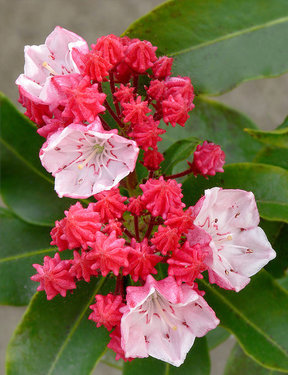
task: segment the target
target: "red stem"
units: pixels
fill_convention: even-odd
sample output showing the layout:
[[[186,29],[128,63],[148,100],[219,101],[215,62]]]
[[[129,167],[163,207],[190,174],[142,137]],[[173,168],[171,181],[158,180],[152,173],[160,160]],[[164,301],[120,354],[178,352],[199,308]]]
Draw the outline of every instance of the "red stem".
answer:
[[[116,93],[115,92],[115,88],[114,75],[111,71],[109,74],[110,82],[110,86],[112,94]],[[118,117],[120,117],[120,110],[118,101],[115,100],[115,97],[113,100],[114,104],[117,114]]]
[[[124,232],[129,238],[133,239],[131,238],[135,238],[134,237],[126,227],[124,228]]]
[[[109,104],[107,100],[105,100],[104,104],[108,111],[112,117],[118,124],[122,129],[123,125],[123,124],[120,119],[115,113]]]
[[[100,116],[100,118],[103,128],[108,131],[111,130],[111,129],[107,122]]]
[[[138,217],[136,216],[134,216],[134,220],[135,236],[137,241],[140,242],[139,232],[139,228]]]
[[[164,176],[164,178],[165,180],[179,178],[177,177],[182,177],[187,175],[193,172],[192,169],[193,168],[190,168],[180,173],[168,176]]]
[[[137,94],[138,88],[138,80],[139,76],[138,75],[134,75],[133,78],[133,86],[135,87],[135,91]]]
[[[116,283],[115,294],[117,295],[121,295],[124,299],[124,288],[123,277],[120,273],[117,277]]]
[[[147,238],[149,237],[152,231],[155,224],[154,220],[155,220],[151,215],[151,219],[146,233],[145,236]]]
[[[152,170],[148,172],[150,173],[149,174],[148,179],[153,178],[154,174],[154,171]]]

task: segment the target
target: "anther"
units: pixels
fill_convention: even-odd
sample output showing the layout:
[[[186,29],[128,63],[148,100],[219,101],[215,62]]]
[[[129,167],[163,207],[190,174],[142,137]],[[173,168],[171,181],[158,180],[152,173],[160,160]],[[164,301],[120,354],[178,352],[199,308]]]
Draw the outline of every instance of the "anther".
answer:
[[[49,64],[45,61],[45,62],[42,63],[42,66],[48,70],[52,75],[57,75],[57,74]]]

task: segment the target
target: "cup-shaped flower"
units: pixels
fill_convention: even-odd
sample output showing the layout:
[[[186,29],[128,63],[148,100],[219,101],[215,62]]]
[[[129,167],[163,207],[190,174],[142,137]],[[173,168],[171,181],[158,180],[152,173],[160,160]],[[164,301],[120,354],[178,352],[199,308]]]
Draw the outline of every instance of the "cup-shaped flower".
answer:
[[[59,26],[58,25],[46,39],[45,44],[40,45],[26,46],[24,50],[25,58],[24,74],[22,74],[16,79],[16,84],[21,87],[21,91],[23,95],[27,95],[29,99],[41,104],[49,104],[49,99],[47,96],[47,89],[50,84],[51,78],[56,75],[64,75],[72,73],[79,73],[79,70],[73,59],[72,53],[73,47],[83,53],[87,53],[89,49],[86,41],[78,35]]]
[[[160,281],[156,281],[150,274],[143,287],[127,287],[127,305],[120,310],[123,314],[121,321],[121,344],[126,357],[146,357],[151,356],[169,363],[175,366],[180,366],[184,361],[187,353],[192,346],[196,337],[202,337],[210,330],[215,328],[219,322],[214,312],[205,301],[192,287],[185,284],[178,286],[173,277],[168,277]]]
[[[115,186],[125,177],[134,170],[139,151],[135,142],[120,136],[113,130],[105,133],[99,123],[94,123],[89,126],[74,124],[67,126],[64,130],[60,130],[50,136],[43,146],[40,152],[40,157],[42,164],[55,178],[55,189],[59,197],[86,198],[98,193],[104,190],[108,190]]]
[[[263,230],[258,226],[259,222],[259,215],[255,200],[253,193],[241,190],[227,189],[222,189],[216,187],[205,191],[205,196],[201,198],[194,208],[194,213],[196,217],[194,221],[195,228],[190,230],[187,236],[189,242],[191,246],[202,241],[202,246],[204,242],[211,248],[210,254],[205,258],[205,262],[208,267],[209,277],[210,282],[218,284],[222,288],[235,290],[237,292],[244,288],[250,281],[250,277],[256,273],[272,259],[276,256],[275,252],[272,248]]]

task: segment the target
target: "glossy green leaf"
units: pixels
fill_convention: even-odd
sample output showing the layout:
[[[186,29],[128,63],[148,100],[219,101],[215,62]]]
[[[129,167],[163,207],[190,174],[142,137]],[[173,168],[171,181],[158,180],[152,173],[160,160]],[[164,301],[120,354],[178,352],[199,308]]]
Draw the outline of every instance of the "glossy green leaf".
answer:
[[[36,133],[36,129],[29,120],[24,117],[5,97],[0,96],[1,111],[1,115],[0,119],[1,123],[1,147],[0,151],[1,161],[1,193],[5,204],[24,220],[32,224],[52,226],[55,220],[62,217],[64,210],[68,208],[73,202],[73,200],[64,198],[59,199],[54,190],[54,182],[41,165],[38,154],[44,139],[43,139]]]
[[[205,337],[200,339],[196,339],[195,343],[189,353],[188,353],[184,363],[179,367],[175,367],[164,362],[155,359],[151,357],[146,358],[142,359],[136,359],[131,362],[125,362],[123,371],[123,375],[148,375],[192,375],[209,375],[210,371],[210,361],[208,349],[207,344]]]
[[[2,198],[6,205],[21,218],[29,223],[39,225],[52,227],[56,219],[61,219],[64,215],[64,210],[68,208],[75,201],[65,198],[59,199],[53,188],[53,185],[28,166],[25,161],[19,158],[3,144],[0,151],[1,161],[1,174],[2,178],[1,185],[1,192]]]
[[[42,177],[48,179],[52,185],[54,183],[53,179],[42,166],[39,157],[39,152],[45,139],[39,135],[38,135],[36,126],[28,118],[18,111],[15,107],[4,94],[0,92],[0,117],[1,129],[0,140],[6,147],[14,153],[16,157],[23,160],[28,165],[30,169],[33,169],[35,173],[42,175]]]
[[[164,54],[174,57],[174,75],[189,75],[197,91],[209,94],[218,94],[228,90],[243,81],[250,79],[273,76],[281,74],[288,70],[288,54],[286,46],[288,39],[288,3],[280,0],[271,1],[267,0],[224,0],[220,1],[210,0],[173,0],[165,3],[131,25],[127,30],[125,34],[133,38],[147,39],[157,46],[159,55]]]
[[[282,148],[270,146],[265,146],[257,153],[253,161],[257,163],[271,164],[272,165],[278,166],[283,168],[288,169],[288,149],[286,148]],[[280,131],[284,129],[288,130],[288,117],[286,117],[284,121],[281,125],[277,127],[277,131]],[[253,129],[249,129],[253,131],[255,130]]]
[[[281,167],[287,169],[288,169],[288,150],[284,148],[278,148],[266,146],[267,147],[264,147],[258,152],[253,160],[253,162],[257,163],[261,163],[268,164]]]
[[[188,205],[195,204],[202,194],[205,189],[217,186],[234,189],[241,189],[254,192],[260,215],[265,219],[275,221],[283,221],[288,223],[288,171],[284,169],[270,165],[251,163],[236,163],[224,166],[224,173],[217,173],[215,177],[211,177],[207,180],[201,176],[195,177],[191,176],[186,179],[183,185],[184,202]]]
[[[186,122],[185,127],[176,126],[175,128],[165,125],[166,133],[162,135],[163,141],[159,143],[159,150],[164,151],[176,141],[193,136],[203,140],[207,140],[219,144],[226,154],[226,163],[252,161],[258,151],[262,148],[260,143],[256,141],[243,131],[245,127],[256,128],[253,122],[242,114],[215,101],[200,97],[195,102],[195,107],[191,113],[190,119]]]
[[[282,287],[288,291],[288,275],[286,274],[287,275],[283,278],[278,280],[278,282]]]
[[[187,160],[191,154],[193,154],[197,146],[202,141],[194,137],[189,138],[183,139],[172,144],[164,153],[164,160],[161,165],[161,169],[162,173],[167,175],[172,173],[173,169],[180,161]]]
[[[251,282],[239,293],[224,290],[203,280],[198,281],[200,288],[206,291],[205,298],[220,320],[222,326],[234,334],[244,351],[264,366],[276,370],[288,372],[288,321],[287,317],[288,305],[288,292],[281,288],[273,278],[263,270],[251,278]]]
[[[217,326],[216,329],[212,330],[207,333],[205,337],[206,337],[208,345],[208,349],[211,350],[215,348],[219,345],[226,341],[230,336],[230,333],[222,327],[221,326]]]
[[[89,284],[82,282],[73,293],[64,298],[58,295],[52,301],[47,301],[45,293],[41,292],[37,293],[31,302],[9,345],[7,355],[7,375],[29,375],[33,374],[50,375],[88,375],[102,356],[109,340],[108,332],[104,327],[96,328],[95,323],[88,320],[89,312],[89,306],[93,303],[95,294],[102,293],[103,280],[93,279]]]
[[[280,278],[284,277],[288,268],[288,253],[287,249],[288,229],[288,224],[282,224],[279,230],[275,239],[271,241],[267,232],[267,226],[265,227],[262,222],[262,227],[267,235],[270,242],[272,246],[277,253],[277,257],[267,264],[266,270],[270,273],[276,278]]]
[[[2,209],[0,212],[0,236],[1,240],[0,245],[0,304],[19,305],[23,305],[28,304],[31,298],[35,292],[38,284],[30,280],[31,276],[37,272],[32,266],[33,263],[42,263],[45,255],[54,256],[55,250],[50,247],[50,228],[28,224],[20,220],[16,217],[10,211]]]
[[[245,354],[244,352],[238,344],[235,344],[230,354],[225,370],[224,375],[241,375],[245,374],[250,375],[282,375],[288,373],[271,370],[263,367]]]
[[[266,131],[251,129],[245,129],[246,132],[254,138],[261,142],[270,146],[274,146],[282,148],[288,148],[288,128],[280,128],[282,129],[278,129],[271,131]]]

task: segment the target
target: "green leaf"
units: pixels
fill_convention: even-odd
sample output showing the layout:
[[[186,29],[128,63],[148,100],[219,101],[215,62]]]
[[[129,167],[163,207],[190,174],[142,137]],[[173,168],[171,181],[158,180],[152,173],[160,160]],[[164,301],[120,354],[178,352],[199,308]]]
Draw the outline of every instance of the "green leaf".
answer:
[[[192,375],[209,375],[210,371],[210,361],[207,344],[205,337],[200,339],[196,339],[194,344],[192,348],[188,354],[184,362],[180,367],[176,367],[169,365],[169,364],[150,357],[143,359],[136,359],[131,362],[125,362],[124,366],[123,375],[148,375]]]
[[[280,278],[284,277],[288,268],[288,253],[287,249],[288,229],[288,225],[283,223],[277,232],[276,228],[277,237],[273,240],[270,240],[269,235],[267,233],[267,225],[264,227],[262,222],[262,227],[267,235],[268,238],[272,246],[275,250],[277,254],[276,258],[269,262],[267,266],[265,267],[268,272],[276,278]]]
[[[214,329],[208,332],[205,337],[206,337],[208,345],[209,350],[211,350],[215,348],[219,345],[226,341],[230,336],[230,333],[222,327],[220,326],[219,326]]]
[[[199,280],[199,286],[206,291],[205,298],[220,320],[222,326],[235,335],[239,343],[246,353],[264,366],[276,370],[288,372],[288,335],[287,337],[288,325],[287,313],[288,307],[288,292],[281,287],[268,273],[263,270],[253,277],[250,284],[239,293],[232,291],[227,291],[210,284],[204,280]]]
[[[288,291],[288,275],[286,274],[287,275],[283,278],[278,280],[278,282],[282,287]]]
[[[31,265],[35,263],[42,263],[45,255],[54,256],[55,250],[50,247],[50,241],[49,228],[33,225],[23,222],[13,215],[10,211],[2,209],[0,212],[0,236],[1,240],[0,245],[0,304],[19,305],[23,305],[28,304],[31,298],[35,292],[38,284],[30,280],[31,276],[36,273],[35,269]]]
[[[251,79],[280,75],[288,70],[287,36],[288,32],[288,3],[280,0],[271,1],[267,0],[224,0],[220,1],[210,0],[172,0],[165,3],[131,25],[124,34],[132,38],[147,39],[158,48],[158,55],[166,54],[174,58],[174,75],[189,75],[198,92],[210,94],[218,94],[232,88],[241,82]]]
[[[224,166],[224,173],[217,173],[215,177],[211,177],[207,180],[201,176],[196,177],[192,176],[188,177],[183,184],[184,202],[188,205],[195,204],[203,193],[205,189],[216,186],[220,186],[226,189],[241,189],[254,192],[259,212],[262,218],[273,221],[283,221],[288,223],[288,172],[284,169],[270,165],[251,163],[236,163]]]
[[[265,146],[257,153],[253,161],[257,163],[271,164],[272,165],[278,166],[283,168],[288,169],[288,149],[286,148],[282,148],[270,146]],[[281,125],[277,127],[277,130],[280,131],[284,129],[288,130],[288,117],[286,117],[284,121]]]
[[[288,148],[288,126],[287,128],[275,129],[277,130],[270,131],[266,131],[251,129],[245,129],[246,132],[254,138],[261,142],[270,146],[274,146],[282,148]]]
[[[59,199],[53,188],[53,179],[49,176],[41,165],[38,154],[43,141],[40,136],[36,132],[36,128],[21,114],[17,110],[4,96],[0,96],[1,112],[0,123],[1,121],[1,148],[0,152],[1,160],[1,192],[3,200],[8,207],[24,220],[32,224],[52,226],[55,220],[63,216],[63,212],[73,203],[73,200],[64,198]]]
[[[190,119],[186,122],[185,127],[176,126],[175,128],[165,126],[167,132],[162,135],[163,141],[159,143],[159,150],[164,151],[176,141],[193,136],[203,140],[208,140],[220,145],[226,155],[226,163],[252,161],[256,154],[261,148],[261,144],[256,141],[243,131],[247,127],[252,128],[256,128],[252,121],[240,113],[215,101],[199,97],[195,102],[195,108],[191,113]]]
[[[275,375],[288,374],[284,372],[274,371],[263,367],[246,355],[239,345],[236,343],[232,350],[228,359],[227,366],[226,364],[224,375],[241,375],[245,374],[254,375]]]
[[[88,284],[83,281],[73,293],[64,298],[58,295],[52,301],[47,301],[45,293],[40,292],[35,295],[30,304],[8,347],[7,358],[7,375],[29,375],[33,374],[50,375],[85,375],[90,373],[103,354],[109,340],[108,332],[104,327],[96,328],[95,324],[88,320],[89,306],[93,303],[95,294],[103,293],[101,289],[105,278],[100,280],[94,279]]]
[[[288,149],[271,147],[267,146],[268,147],[264,147],[258,152],[253,160],[253,162],[257,163],[261,163],[273,165],[288,169]]]
[[[191,154],[193,154],[197,146],[202,141],[194,137],[188,137],[190,138],[182,139],[174,143],[164,152],[164,156],[165,160],[161,163],[161,169],[162,173],[167,175],[172,173],[173,169],[180,161],[187,160]]]

